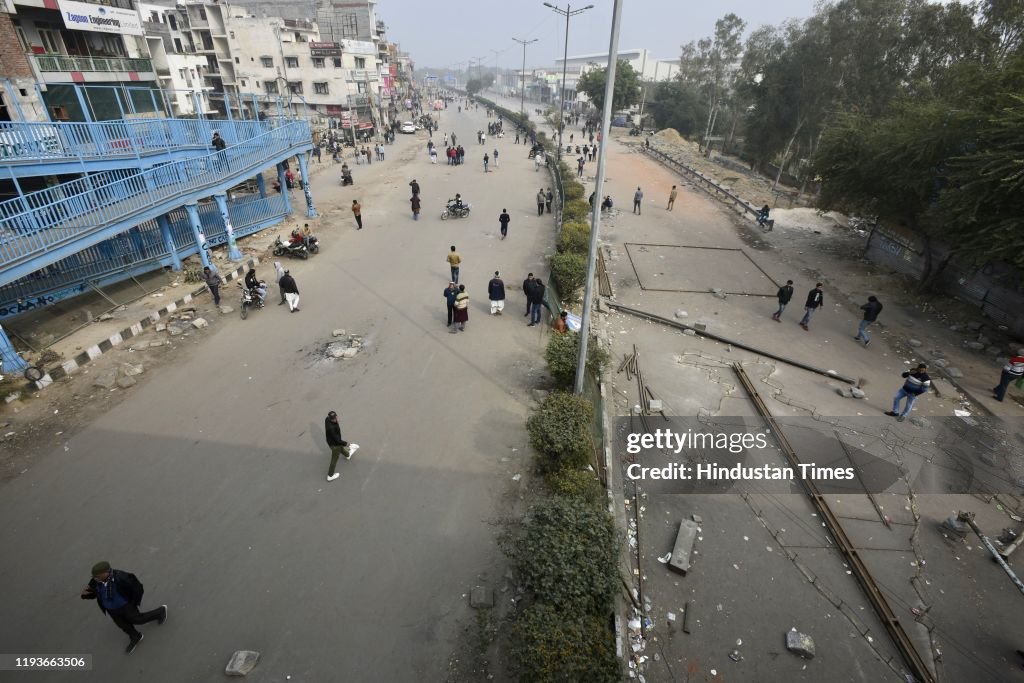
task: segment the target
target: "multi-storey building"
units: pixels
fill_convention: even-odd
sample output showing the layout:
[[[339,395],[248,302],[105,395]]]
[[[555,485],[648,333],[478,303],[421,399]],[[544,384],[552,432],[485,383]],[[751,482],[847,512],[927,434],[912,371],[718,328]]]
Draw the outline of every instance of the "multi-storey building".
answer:
[[[159,5],[140,3],[139,9],[143,22],[143,28],[157,75],[175,116],[191,116],[210,109],[203,72],[209,63],[206,57],[198,53],[187,19],[187,13],[184,9],[172,8]]]
[[[4,76],[11,80],[11,87],[5,89],[5,105],[20,106],[23,114],[36,120],[77,121],[99,120],[152,114],[160,105],[131,95],[131,88],[144,90],[157,87],[158,83],[143,31],[141,20],[134,0],[106,0],[102,3],[77,0],[5,0],[0,17],[0,31]],[[88,100],[81,98],[82,89],[74,89],[73,84],[90,85]]]

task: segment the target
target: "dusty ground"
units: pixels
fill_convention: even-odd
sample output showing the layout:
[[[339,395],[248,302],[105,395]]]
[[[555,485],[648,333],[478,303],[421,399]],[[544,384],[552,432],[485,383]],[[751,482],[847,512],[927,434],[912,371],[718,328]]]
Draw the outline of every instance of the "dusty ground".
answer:
[[[776,416],[810,416],[851,430],[856,419],[867,451],[916,471],[947,452],[936,447],[928,425],[898,424],[882,414],[902,381],[898,374],[922,357],[942,357],[964,372],[963,385],[992,412],[1011,418],[1024,414],[1020,405],[986,398],[999,373],[992,356],[963,349],[964,335],[949,330],[951,324],[983,323],[978,313],[941,301],[924,301],[902,280],[857,260],[865,239],[838,217],[818,216],[810,209],[777,210],[775,230],[765,235],[635,149],[635,137],[609,146],[609,192],[620,207],[628,206],[638,177],[646,195],[642,217],[621,210],[601,224],[616,302],[689,323],[704,322],[709,331],[863,380],[865,400],[842,398],[836,392],[837,382],[753,354],[618,313],[600,317],[617,363],[636,346],[646,381],[673,415],[703,415],[710,421],[752,415],[752,408],[729,366],[741,362]],[[626,515],[641,532],[635,588],[642,588],[652,626],[636,659],[648,681],[703,680],[899,680],[900,658],[805,496],[796,493],[754,492],[747,497],[656,493],[647,485],[622,484]],[[958,508],[976,512],[979,526],[994,536],[1020,516],[1020,498],[946,494],[917,482],[898,482],[876,497],[892,527],[886,527],[865,495],[832,495],[828,498],[917,648],[944,680],[1023,680],[1007,630],[1016,618],[1006,603],[1016,590],[992,562],[973,535],[961,540],[940,532],[939,523]],[[774,281],[795,280],[796,294],[780,325],[768,319],[775,307],[773,298],[710,294],[746,277],[733,260],[676,261],[675,281],[703,278],[705,293],[646,291],[638,285],[666,270],[654,258],[635,269],[625,250],[626,243],[743,249]],[[680,521],[693,513],[703,517],[695,569],[682,578],[657,560],[670,550]],[[940,393],[918,401],[914,414],[938,424],[957,410],[978,413],[976,406],[946,381],[935,380]],[[876,293],[886,306],[868,349],[854,342],[860,303]],[[797,326],[804,296],[817,279],[825,283],[825,305],[806,333]],[[782,637],[792,626],[812,636],[819,647],[816,659],[806,662],[785,651]],[[627,415],[638,401],[637,388],[621,373],[612,376],[617,415]],[[689,601],[692,634],[683,634],[667,613],[680,617]],[[1018,474],[1020,463],[1006,460],[992,472],[1006,481]],[[664,207],[672,183],[684,188],[672,213]],[[1018,342],[986,330],[1005,350]]]

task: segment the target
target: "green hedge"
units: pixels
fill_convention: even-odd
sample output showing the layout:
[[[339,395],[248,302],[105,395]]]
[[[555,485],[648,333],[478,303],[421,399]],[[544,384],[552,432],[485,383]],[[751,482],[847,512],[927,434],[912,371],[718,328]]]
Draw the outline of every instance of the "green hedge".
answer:
[[[551,276],[564,302],[573,301],[579,288],[585,285],[587,269],[587,259],[585,254],[581,253],[564,252],[556,254],[551,259]]]
[[[592,503],[597,502],[602,489],[598,477],[592,469],[585,468],[574,470],[560,470],[548,473],[545,477],[545,481],[550,491],[554,495],[583,500]]]
[[[579,333],[570,331],[563,334],[554,334],[550,336],[545,351],[545,357],[551,374],[559,388],[570,390],[574,387],[579,345]],[[594,376],[600,376],[608,362],[609,356],[607,352],[596,343],[592,341],[587,348],[587,367]]]
[[[530,683],[566,683],[570,682],[605,683],[617,683],[622,680],[619,662],[615,655],[615,636],[608,624],[608,617],[567,613],[544,603],[529,606],[515,618],[512,628],[512,662],[519,680]]]
[[[571,220],[575,221],[582,220],[586,220],[590,213],[590,205],[588,201],[579,198],[571,201],[567,201],[563,209],[563,220]]]
[[[538,455],[538,466],[544,473],[564,469],[581,469],[591,463],[593,444],[590,427],[593,416],[593,408],[589,401],[580,396],[556,390],[528,417],[527,426],[531,446]]]
[[[563,186],[564,196],[565,201],[582,200],[586,191],[583,186],[573,181],[565,182]],[[563,178],[567,177],[563,173]]]
[[[564,222],[559,236],[558,251],[563,252],[585,254],[589,251],[590,229],[586,223],[579,221]]]

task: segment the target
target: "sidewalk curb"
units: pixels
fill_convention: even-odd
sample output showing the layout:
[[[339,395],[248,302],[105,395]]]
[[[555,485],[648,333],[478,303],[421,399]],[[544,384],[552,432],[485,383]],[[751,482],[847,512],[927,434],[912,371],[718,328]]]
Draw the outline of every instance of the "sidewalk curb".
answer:
[[[141,335],[162,318],[187,304],[207,290],[205,286],[199,288],[132,325],[88,348],[71,360],[64,361],[61,365],[44,374],[42,378],[29,383],[37,390],[44,390],[56,381],[72,374],[82,367],[118,346],[128,339]],[[254,257],[230,272],[221,274],[225,282],[242,277],[248,268],[254,267],[260,263],[259,259]]]

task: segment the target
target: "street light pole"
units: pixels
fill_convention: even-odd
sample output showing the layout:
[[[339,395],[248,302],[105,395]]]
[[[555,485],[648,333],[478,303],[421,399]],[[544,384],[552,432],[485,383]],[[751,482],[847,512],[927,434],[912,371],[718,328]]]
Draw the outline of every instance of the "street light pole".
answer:
[[[563,77],[561,83],[558,141],[557,162],[560,163],[562,153],[565,110],[567,68],[567,55],[569,31],[569,18],[593,8],[593,4],[576,10],[571,10],[571,5],[567,5],[564,10],[545,1],[543,4],[557,13],[565,16],[566,20],[566,26],[564,46],[563,67]]]
[[[593,306],[594,286],[598,244],[598,235],[607,150],[609,138],[619,35],[621,20],[622,0],[614,0],[613,13],[613,21],[611,33],[603,114],[601,127],[602,133],[598,156],[598,163],[588,258],[587,273],[581,323],[579,353],[577,365],[574,390],[575,394],[582,394],[591,322],[591,310]]]
[[[526,57],[526,47],[527,45],[538,41],[540,39],[526,40],[513,38],[514,41],[523,45],[523,65],[521,74],[522,78],[521,97],[521,117],[525,118],[525,85],[526,77],[525,73]]]

